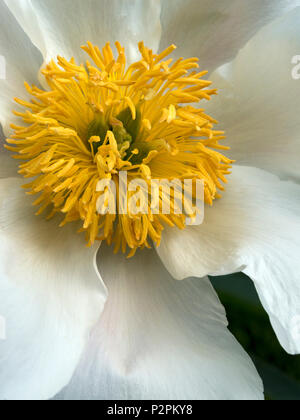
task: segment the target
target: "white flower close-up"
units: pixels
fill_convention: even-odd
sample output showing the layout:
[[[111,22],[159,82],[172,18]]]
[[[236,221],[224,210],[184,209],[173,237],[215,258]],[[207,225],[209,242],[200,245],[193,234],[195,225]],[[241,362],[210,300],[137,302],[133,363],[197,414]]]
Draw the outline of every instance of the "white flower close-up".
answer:
[[[252,280],[280,344],[288,354],[300,355],[300,81],[293,77],[293,57],[300,55],[300,0],[0,0],[0,54],[6,70],[0,80],[0,122],[2,127],[0,159],[0,400],[264,400],[264,386],[252,360],[229,330],[225,310],[209,278],[242,272]],[[198,226],[187,226],[180,216],[100,217],[95,204],[100,195],[96,187],[100,177],[116,179],[120,170],[149,179],[149,174],[160,178],[195,177],[204,181],[205,209],[204,222]],[[42,212],[50,206],[54,208],[49,217]]]

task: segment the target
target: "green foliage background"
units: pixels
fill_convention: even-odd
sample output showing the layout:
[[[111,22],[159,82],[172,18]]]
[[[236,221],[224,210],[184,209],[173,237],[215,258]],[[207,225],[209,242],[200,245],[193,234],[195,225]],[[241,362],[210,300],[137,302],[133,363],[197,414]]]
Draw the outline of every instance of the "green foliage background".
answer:
[[[286,353],[280,345],[274,333],[268,317],[261,304],[252,281],[242,273],[231,275],[211,278],[213,284],[218,293],[221,300],[226,309],[229,323],[229,328],[234,335],[244,348],[251,356],[264,383],[266,400],[300,400],[300,356],[291,356]]]

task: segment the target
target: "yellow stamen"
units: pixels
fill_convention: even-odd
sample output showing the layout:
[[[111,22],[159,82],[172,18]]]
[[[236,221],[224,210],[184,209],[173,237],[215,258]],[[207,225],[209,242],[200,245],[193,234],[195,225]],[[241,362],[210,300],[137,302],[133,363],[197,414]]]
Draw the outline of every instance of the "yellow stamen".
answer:
[[[176,202],[172,203],[170,214],[154,213],[149,200],[147,214],[133,214],[124,202],[122,197],[120,171],[127,173],[128,183],[137,178],[142,179],[149,188],[152,179],[182,180],[186,179],[203,180],[205,202],[210,205],[220,196],[218,190],[224,190],[225,176],[230,173],[232,161],[221,154],[216,150],[228,150],[220,142],[225,138],[223,132],[214,130],[214,125],[218,122],[191,104],[206,100],[216,93],[216,89],[209,89],[211,82],[201,79],[206,73],[194,71],[199,67],[197,58],[173,60],[165,58],[177,48],[173,45],[156,55],[141,42],[139,46],[142,59],[126,68],[125,50],[117,41],[116,46],[119,55],[115,58],[109,43],[102,50],[88,42],[83,48],[94,62],[78,66],[73,58],[69,61],[59,56],[56,62],[52,61],[42,70],[49,88],[48,92],[25,83],[26,89],[33,98],[31,102],[20,99],[15,100],[27,110],[13,113],[23,119],[26,126],[11,125],[16,132],[7,142],[6,148],[17,153],[14,157],[21,160],[20,173],[26,178],[34,178],[25,187],[29,194],[41,194],[34,204],[40,206],[37,215],[49,210],[48,219],[59,213],[65,215],[61,225],[80,220],[89,246],[97,240],[106,240],[108,244],[114,243],[116,252],[130,250],[129,256],[133,256],[138,248],[148,247],[152,239],[159,246],[164,225],[184,229],[187,215],[180,213]],[[103,191],[97,187],[100,180],[112,180],[117,188],[117,210],[117,214],[103,214],[98,211],[102,198],[107,197],[100,205],[106,207],[109,201],[108,187]],[[164,192],[159,191],[159,204],[160,209],[166,198]],[[192,209],[193,190],[187,207]],[[127,191],[129,200],[134,198],[134,193]],[[177,199],[175,191],[172,196]]]

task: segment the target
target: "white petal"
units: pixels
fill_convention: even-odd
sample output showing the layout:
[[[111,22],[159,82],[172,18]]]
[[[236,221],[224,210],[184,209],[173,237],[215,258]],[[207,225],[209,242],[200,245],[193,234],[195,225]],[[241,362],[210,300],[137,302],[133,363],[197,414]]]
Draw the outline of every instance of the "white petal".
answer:
[[[263,397],[261,381],[250,359],[227,329],[227,322],[224,310],[208,279],[204,279],[184,282],[176,282],[163,267],[155,251],[142,251],[130,260],[120,255],[113,255],[112,250],[106,247],[101,248],[99,258],[100,272],[109,289],[109,297],[102,317],[92,335],[80,364],[71,382],[57,399],[123,399],[127,400],[140,399],[259,399]]]
[[[254,166],[273,172],[282,177],[290,177],[300,179],[299,161],[300,149],[300,121],[299,117],[300,101],[300,80],[293,80],[292,71],[300,75],[299,64],[297,71],[296,64],[300,62],[300,56],[293,64],[292,59],[300,52],[300,7],[286,16],[261,30],[239,54],[236,60],[220,69],[210,78],[214,81],[214,87],[220,88],[219,95],[208,104],[207,111],[220,121],[220,128],[226,130],[227,144],[233,148],[229,153],[239,164]]]
[[[12,110],[19,108],[14,101],[15,96],[26,99],[26,91],[24,87],[24,80],[31,84],[37,84],[37,73],[42,61],[40,54],[32,44],[19,25],[5,4],[0,0],[0,14],[1,18],[0,33],[0,89],[1,93],[0,98],[0,122],[2,125],[5,133],[8,137],[10,131],[9,127],[10,123],[15,122],[16,118],[12,115]]]
[[[109,41],[113,43],[118,40],[126,47],[129,61],[135,60],[138,56],[137,43],[142,40],[150,47],[156,50],[159,45],[161,33],[160,16],[161,9],[159,0],[65,0],[5,0],[34,44],[41,50],[46,61],[59,55],[69,58],[73,56],[82,60],[86,55],[80,51],[80,46],[89,41],[101,47]]]
[[[300,186],[291,182],[280,181],[277,177],[259,169],[235,166],[229,184],[222,198],[211,207],[206,209],[204,224],[197,227],[189,227],[180,232],[175,229],[166,229],[161,246],[158,249],[158,253],[173,276],[180,279],[192,276],[202,277],[207,274],[219,275],[242,271],[253,279],[262,302],[269,315],[274,328],[283,347],[290,353],[300,353],[300,283],[299,279],[300,267]]]
[[[201,67],[208,70],[212,70],[234,58],[239,50],[262,26],[291,9],[300,5],[300,0],[287,1],[283,0],[253,0],[249,1],[243,0],[222,0],[218,1],[204,0],[162,0],[162,25],[163,31],[162,36],[161,49],[165,48],[174,42],[178,47],[177,56],[195,56],[200,58]]]
[[[90,329],[101,314],[106,296],[106,291],[96,267],[96,249],[88,249],[76,231],[76,225],[61,229],[57,228],[57,219],[49,223],[35,216],[31,203],[20,188],[21,180],[11,178],[0,181],[0,307],[2,331],[0,343],[0,399],[47,399],[53,397],[70,379],[83,351]],[[6,324],[6,341],[4,337],[3,324]]]

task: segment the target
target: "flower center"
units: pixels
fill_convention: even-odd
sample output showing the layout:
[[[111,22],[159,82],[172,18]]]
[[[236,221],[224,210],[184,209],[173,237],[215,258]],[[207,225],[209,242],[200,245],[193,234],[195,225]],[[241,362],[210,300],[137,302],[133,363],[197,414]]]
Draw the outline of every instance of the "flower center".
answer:
[[[20,173],[26,178],[34,178],[25,186],[31,194],[39,194],[35,204],[40,206],[37,215],[47,211],[48,219],[61,212],[64,216],[61,226],[70,222],[81,221],[89,246],[99,239],[115,244],[115,252],[130,250],[130,256],[139,248],[150,247],[152,241],[158,246],[165,225],[183,229],[186,225],[186,219],[194,213],[185,209],[191,207],[196,194],[195,187],[191,188],[188,205],[181,212],[175,203],[176,191],[172,190],[170,212],[154,211],[149,196],[145,194],[147,212],[135,212],[123,202],[123,195],[134,196],[133,192],[127,188],[123,192],[121,178],[125,174],[128,182],[138,179],[143,181],[139,188],[139,193],[154,180],[199,180],[203,182],[205,203],[211,205],[215,199],[220,197],[218,190],[223,190],[232,162],[218,151],[229,149],[219,143],[224,139],[224,132],[214,130],[215,120],[204,113],[203,109],[192,107],[193,103],[209,100],[217,91],[209,88],[211,83],[202,79],[206,72],[197,72],[198,64],[196,58],[174,60],[165,58],[174,50],[174,45],[157,55],[140,43],[141,60],[126,67],[125,49],[117,41],[116,46],[118,53],[116,59],[109,44],[101,50],[90,43],[82,48],[88,53],[94,63],[76,64],[74,58],[69,61],[62,57],[58,57],[58,62],[51,61],[42,72],[49,87],[47,91],[25,84],[27,90],[33,98],[30,102],[19,99],[15,101],[27,109],[23,112],[14,112],[26,123],[20,126],[12,125],[15,133],[7,142],[6,148],[16,153],[13,157],[21,160]],[[114,182],[117,193],[113,201],[117,212],[102,211],[104,206],[108,210],[112,193],[108,183],[102,190],[100,186],[102,181]],[[162,208],[167,197],[163,189],[158,190],[158,208]],[[141,194],[136,201],[140,206]]]

